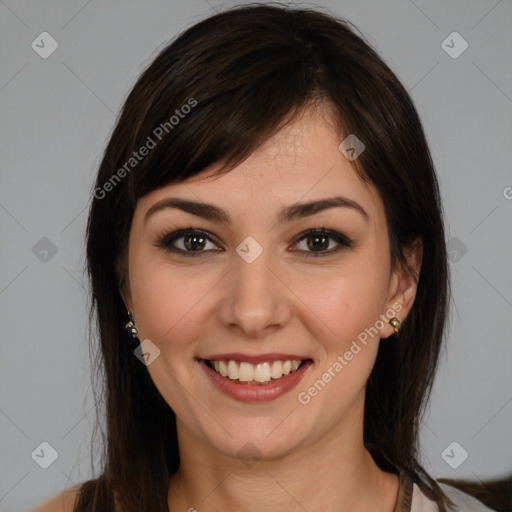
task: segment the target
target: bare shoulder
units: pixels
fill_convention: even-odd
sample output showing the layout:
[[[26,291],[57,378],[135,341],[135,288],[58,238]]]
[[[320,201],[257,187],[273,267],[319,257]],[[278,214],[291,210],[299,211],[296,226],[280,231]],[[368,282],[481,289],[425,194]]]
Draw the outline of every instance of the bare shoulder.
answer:
[[[72,488],[66,490],[55,496],[43,503],[33,510],[33,512],[73,512],[75,500],[79,493],[79,488]]]

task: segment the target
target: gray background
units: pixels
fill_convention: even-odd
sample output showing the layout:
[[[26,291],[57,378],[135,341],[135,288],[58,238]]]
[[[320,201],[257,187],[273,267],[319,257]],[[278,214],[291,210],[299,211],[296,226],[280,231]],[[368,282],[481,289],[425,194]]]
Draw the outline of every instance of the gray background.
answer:
[[[122,101],[139,73],[170,37],[231,2],[193,0],[139,2],[131,1],[6,1],[0,1],[0,129],[1,173],[0,203],[1,243],[0,292],[2,351],[0,362],[1,401],[0,406],[0,511],[21,511],[90,476],[89,441],[94,418],[86,334],[87,285],[83,273],[86,213],[93,177]],[[368,1],[340,0],[320,4],[355,23],[398,75],[414,99],[424,123],[441,183],[450,242],[455,303],[447,352],[441,363],[430,407],[422,427],[423,462],[434,477],[463,477],[481,479],[505,476],[512,471],[512,344],[512,240],[510,236],[512,201],[512,85],[512,6],[509,0],[410,1],[406,0]],[[43,60],[30,45],[43,31],[48,31],[60,46],[49,58]],[[30,455],[44,440],[54,447],[59,456],[48,469],[42,469]],[[454,60],[440,44],[455,30],[470,44],[466,51]],[[460,41],[448,39],[452,52],[461,49]],[[455,470],[446,462],[461,463],[465,450],[470,456]],[[442,453],[455,440],[460,446],[451,447],[443,459]]]

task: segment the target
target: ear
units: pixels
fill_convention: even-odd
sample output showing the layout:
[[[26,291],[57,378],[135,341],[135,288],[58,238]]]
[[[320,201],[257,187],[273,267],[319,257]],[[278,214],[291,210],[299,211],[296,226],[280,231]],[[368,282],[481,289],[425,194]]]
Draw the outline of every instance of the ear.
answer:
[[[122,298],[128,311],[133,314],[133,306],[130,287],[128,282],[126,280],[122,280],[124,281],[119,285],[119,291]]]
[[[386,306],[386,311],[390,313],[394,310],[394,315],[401,323],[405,320],[411,309],[415,299],[417,290],[417,284],[421,268],[423,253],[423,246],[421,238],[416,238],[414,242],[407,247],[403,249],[403,251],[407,264],[397,263],[393,271],[389,282],[388,295],[388,300]],[[389,322],[392,317],[386,313],[385,316],[387,320],[381,331],[380,337],[384,339],[396,333],[393,327]]]
[[[126,248],[115,261],[115,270],[118,282],[118,289],[122,299],[125,304],[126,309],[131,313],[133,312],[133,306],[128,273],[127,251],[128,249]]]

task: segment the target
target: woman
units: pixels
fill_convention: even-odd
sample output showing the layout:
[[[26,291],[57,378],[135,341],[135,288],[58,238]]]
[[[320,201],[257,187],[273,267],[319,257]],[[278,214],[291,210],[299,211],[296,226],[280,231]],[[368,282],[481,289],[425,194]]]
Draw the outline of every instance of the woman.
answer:
[[[88,223],[87,255],[105,379],[104,400],[107,416],[105,467],[100,477],[54,499],[51,510],[82,511],[256,511],[292,510],[409,511],[489,510],[477,501],[429,476],[418,460],[418,425],[431,389],[442,344],[449,294],[445,241],[438,184],[420,120],[407,92],[377,54],[345,22],[315,11],[258,5],[227,10],[191,27],[158,55],[130,92],[105,153],[95,185]]]

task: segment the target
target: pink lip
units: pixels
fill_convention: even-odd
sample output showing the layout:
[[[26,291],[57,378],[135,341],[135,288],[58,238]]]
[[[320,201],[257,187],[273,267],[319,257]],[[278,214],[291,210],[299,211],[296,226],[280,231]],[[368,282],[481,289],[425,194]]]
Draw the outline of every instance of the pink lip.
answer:
[[[307,361],[296,371],[267,384],[255,385],[235,382],[226,377],[222,376],[208,366],[204,359],[200,359],[199,363],[208,376],[220,391],[233,398],[245,402],[265,402],[273,400],[292,390],[300,381],[313,362]],[[247,359],[242,359],[248,362]]]
[[[279,353],[275,353],[263,354],[255,356],[239,353],[227,353],[223,354],[219,354],[205,357],[202,359],[213,361],[226,361],[233,360],[237,362],[241,362],[244,361],[253,364],[257,364],[265,362],[293,360],[297,360],[301,361],[308,358],[298,355],[294,355]]]

